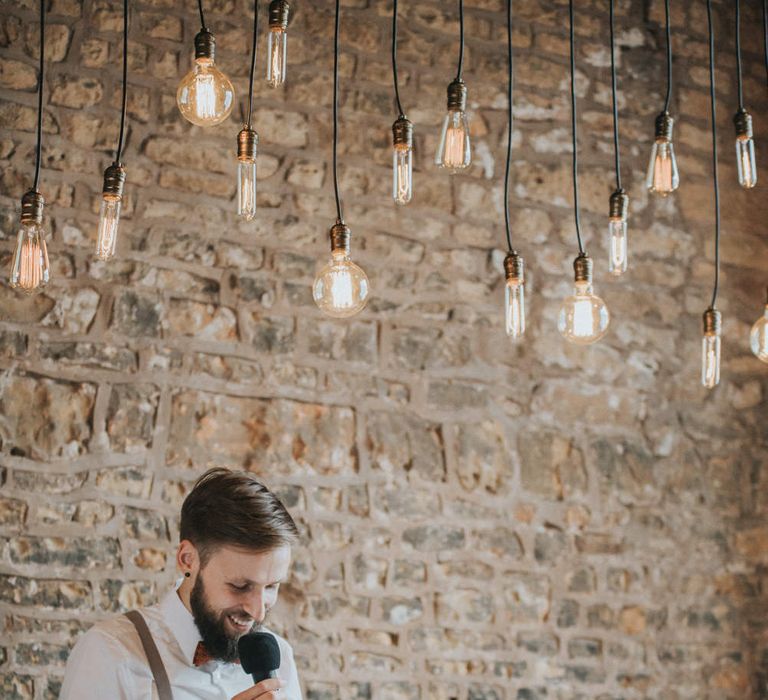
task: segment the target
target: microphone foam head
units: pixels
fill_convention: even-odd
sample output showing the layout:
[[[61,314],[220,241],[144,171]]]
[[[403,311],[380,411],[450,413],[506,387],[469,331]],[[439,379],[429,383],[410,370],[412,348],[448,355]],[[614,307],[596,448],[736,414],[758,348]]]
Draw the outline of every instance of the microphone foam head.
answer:
[[[262,632],[254,632],[241,636],[238,641],[238,649],[240,661],[244,671],[249,674],[262,673],[266,674],[279,668],[281,659],[279,646],[273,634]]]

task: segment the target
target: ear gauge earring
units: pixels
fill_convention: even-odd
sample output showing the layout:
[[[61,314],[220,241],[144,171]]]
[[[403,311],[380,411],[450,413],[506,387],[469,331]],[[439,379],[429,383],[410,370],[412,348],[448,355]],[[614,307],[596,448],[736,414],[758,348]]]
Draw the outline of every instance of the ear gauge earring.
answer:
[[[189,578],[191,574],[188,570],[187,572],[184,573],[184,576],[187,578]]]

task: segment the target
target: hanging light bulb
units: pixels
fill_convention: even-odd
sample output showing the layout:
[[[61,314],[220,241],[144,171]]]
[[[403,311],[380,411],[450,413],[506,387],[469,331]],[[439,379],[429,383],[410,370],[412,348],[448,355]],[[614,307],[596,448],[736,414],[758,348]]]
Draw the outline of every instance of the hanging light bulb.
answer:
[[[287,0],[273,0],[269,6],[269,22],[267,76],[267,82],[270,87],[277,87],[285,83],[287,63],[287,28],[289,19],[290,5]]]
[[[22,197],[22,210],[20,220],[20,227],[11,261],[10,286],[27,294],[33,294],[42,290],[50,280],[50,267],[45,239],[45,233],[42,226],[44,200],[41,194],[34,190],[30,190]]]
[[[95,255],[99,260],[106,261],[112,258],[115,253],[123,192],[126,174],[123,165],[118,163],[113,163],[104,171],[104,176],[100,214]]]
[[[238,187],[237,191],[238,201],[238,215],[243,217],[246,221],[250,221],[255,217],[256,211],[256,161],[258,141],[258,136],[255,130],[245,127],[238,134],[238,150],[237,154],[238,164]]]
[[[510,251],[504,259],[505,281],[505,327],[507,335],[514,340],[521,339],[525,332],[525,304],[524,281],[524,259],[514,251]]]
[[[721,333],[721,312],[710,306],[703,315],[702,362],[702,384],[707,388],[712,388],[718,384],[720,379]]]
[[[768,298],[764,309],[762,317],[756,321],[752,327],[750,335],[750,346],[752,351],[758,359],[768,364]]]
[[[412,178],[413,134],[413,127],[411,122],[402,115],[394,123],[392,128],[393,132],[393,199],[398,204],[404,205],[411,201],[413,185]]]
[[[627,221],[629,198],[623,189],[618,189],[611,194],[609,202],[609,272],[616,276],[620,276],[627,270],[628,262]]]
[[[234,89],[229,79],[214,64],[215,40],[212,33],[204,28],[195,37],[195,56],[193,69],[181,80],[177,92],[177,104],[182,115],[193,124],[200,126],[212,126],[221,123],[229,116],[234,104]]]
[[[592,284],[592,260],[584,253],[580,253],[574,262],[575,280],[574,294],[565,299],[560,309],[558,317],[558,329],[565,339],[575,344],[584,345],[591,344],[599,340],[606,334],[610,319],[608,308],[602,299],[593,293]]]
[[[318,306],[325,314],[337,318],[345,318],[355,315],[365,307],[369,293],[369,281],[365,271],[350,259],[350,228],[338,221],[330,230],[331,254],[329,262],[317,273],[313,285],[313,297]]]
[[[655,126],[655,139],[648,168],[646,179],[646,186],[649,191],[654,192],[662,196],[666,196],[677,189],[679,185],[679,174],[672,139],[674,120],[666,110],[657,116]]]
[[[466,111],[467,88],[463,81],[456,79],[448,86],[447,113],[444,119],[439,143],[435,159],[436,164],[452,173],[456,173],[469,167],[471,163],[471,156],[469,123]]]
[[[749,189],[754,187],[757,182],[757,175],[752,121],[752,117],[745,109],[740,109],[733,118],[736,131],[736,146],[738,181],[743,188]]]

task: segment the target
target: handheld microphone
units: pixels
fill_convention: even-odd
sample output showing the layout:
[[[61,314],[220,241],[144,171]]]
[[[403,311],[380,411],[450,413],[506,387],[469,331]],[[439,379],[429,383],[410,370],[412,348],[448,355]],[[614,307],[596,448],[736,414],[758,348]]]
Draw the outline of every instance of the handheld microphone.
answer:
[[[280,665],[281,656],[279,646],[273,634],[262,632],[254,632],[242,636],[238,641],[238,652],[243,671],[252,675],[254,684],[264,680],[277,677],[277,670]]]

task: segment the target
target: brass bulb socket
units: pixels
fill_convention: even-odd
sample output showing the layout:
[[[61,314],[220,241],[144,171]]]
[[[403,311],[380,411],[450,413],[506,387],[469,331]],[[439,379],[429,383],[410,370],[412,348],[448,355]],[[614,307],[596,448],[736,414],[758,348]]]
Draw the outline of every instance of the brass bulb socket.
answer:
[[[245,127],[238,133],[237,140],[237,158],[241,161],[251,162],[256,159],[258,140],[258,135],[256,131]]]
[[[269,6],[269,24],[270,28],[278,28],[286,31],[288,25],[290,13],[290,3],[286,0],[272,0]]]
[[[668,142],[672,141],[674,123],[674,119],[668,112],[664,111],[657,116],[655,122],[655,139],[657,142],[662,141]]]
[[[507,281],[516,281],[522,284],[524,281],[524,259],[515,251],[511,251],[504,257],[504,265],[505,277]]]
[[[467,91],[466,85],[463,81],[457,79],[450,83],[447,89],[447,107],[449,111],[466,111]]]
[[[201,29],[201,31],[196,35],[194,40],[195,50],[195,58],[198,59],[204,58],[213,60],[215,56],[215,39],[213,34],[207,29]]]
[[[575,282],[586,282],[590,284],[592,283],[592,277],[593,263],[586,253],[580,253],[575,259],[573,264],[575,276]]]
[[[44,198],[40,193],[34,190],[29,190],[23,196],[21,202],[21,215],[20,219],[22,224],[42,224],[44,204]]]
[[[722,319],[721,312],[710,306],[703,314],[703,331],[705,336],[719,336],[721,332]]]
[[[413,144],[413,125],[406,117],[401,116],[392,124],[393,140],[394,146],[404,146],[411,148]]]
[[[102,191],[104,196],[105,195],[117,198],[122,198],[126,176],[126,171],[122,164],[117,163],[113,163],[104,170],[103,188]]]
[[[753,130],[752,117],[746,110],[740,109],[734,116],[733,120],[734,122],[737,138],[742,139],[746,139],[753,138]]]
[[[332,226],[329,232],[331,243],[331,248],[332,252],[342,251],[349,253],[350,251],[351,229],[342,222],[338,222]]]
[[[629,197],[623,189],[619,189],[612,193],[609,200],[609,217],[612,219],[617,219],[626,220],[628,213],[629,201]]]

